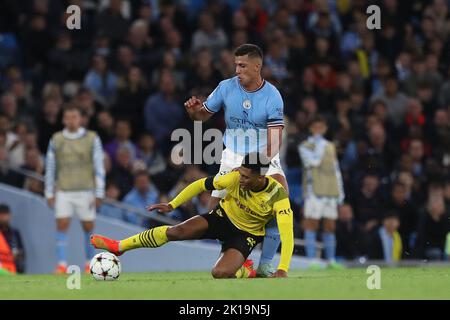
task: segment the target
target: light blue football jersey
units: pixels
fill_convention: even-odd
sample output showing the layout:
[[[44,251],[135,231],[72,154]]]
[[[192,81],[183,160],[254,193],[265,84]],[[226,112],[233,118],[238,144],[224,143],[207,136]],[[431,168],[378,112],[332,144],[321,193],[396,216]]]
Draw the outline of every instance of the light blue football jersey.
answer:
[[[267,129],[272,126],[284,126],[283,112],[284,106],[281,95],[275,86],[264,80],[261,86],[254,91],[247,91],[241,86],[237,77],[221,81],[203,104],[204,108],[211,113],[217,113],[223,106],[225,115],[226,129],[223,140],[225,147],[231,149],[234,153],[245,154],[252,152],[263,151],[267,145]]]

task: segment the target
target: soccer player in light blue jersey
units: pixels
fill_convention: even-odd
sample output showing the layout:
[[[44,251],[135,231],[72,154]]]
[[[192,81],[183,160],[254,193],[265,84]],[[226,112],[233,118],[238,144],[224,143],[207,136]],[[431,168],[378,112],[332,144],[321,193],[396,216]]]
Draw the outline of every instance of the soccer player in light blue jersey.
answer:
[[[240,166],[245,154],[256,152],[261,152],[266,154],[270,160],[269,168],[266,174],[280,182],[284,188],[288,190],[287,182],[280,163],[279,152],[282,141],[282,131],[284,126],[283,111],[283,100],[279,92],[274,86],[263,79],[261,73],[263,58],[262,50],[258,46],[251,44],[245,44],[238,47],[234,52],[235,58],[236,76],[222,81],[204,102],[194,96],[185,102],[186,109],[191,119],[197,121],[206,121],[223,107],[225,114],[226,129],[223,141],[225,146],[222,155],[219,175],[225,174]],[[257,276],[268,277],[274,272],[271,263],[280,243],[280,238],[275,219],[266,224],[266,234],[264,239],[261,257],[257,271]],[[226,191],[215,190],[212,194],[212,198],[209,206],[211,210],[217,206],[221,198],[225,197]]]

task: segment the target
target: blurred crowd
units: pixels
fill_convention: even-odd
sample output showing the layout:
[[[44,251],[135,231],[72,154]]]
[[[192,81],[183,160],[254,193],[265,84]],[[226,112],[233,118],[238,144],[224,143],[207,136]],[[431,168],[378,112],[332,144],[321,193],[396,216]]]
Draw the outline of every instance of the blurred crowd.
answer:
[[[177,165],[171,155],[170,133],[177,128],[193,129],[193,125],[182,105],[193,94],[204,100],[221,80],[235,75],[233,48],[248,42],[261,46],[265,52],[263,78],[275,85],[283,95],[286,120],[284,144],[281,157],[290,187],[290,197],[296,213],[296,236],[302,237],[301,163],[297,145],[307,137],[309,120],[319,113],[328,119],[328,138],[337,145],[346,194],[345,204],[340,207],[337,228],[337,256],[351,260],[362,255],[371,256],[370,235],[382,224],[398,230],[403,242],[403,258],[442,259],[450,224],[450,0],[375,1],[355,0],[213,0],[65,0],[1,0],[0,5],[0,180],[39,193],[43,192],[42,182],[19,175],[7,168],[7,164],[41,174],[48,142],[53,133],[62,129],[61,111],[65,104],[75,104],[83,110],[85,126],[98,132],[104,146],[107,177],[106,196],[140,208],[150,203],[167,200],[195,179],[217,173],[218,166]],[[172,217],[181,220],[207,210],[209,194],[205,193],[175,212]],[[138,216],[105,204],[99,212],[138,224],[149,224]],[[378,4],[381,10],[381,30],[369,30],[366,25],[368,4]],[[66,26],[66,8],[73,4],[81,7],[81,29],[69,30]],[[202,127],[224,129],[223,114],[217,114]]]

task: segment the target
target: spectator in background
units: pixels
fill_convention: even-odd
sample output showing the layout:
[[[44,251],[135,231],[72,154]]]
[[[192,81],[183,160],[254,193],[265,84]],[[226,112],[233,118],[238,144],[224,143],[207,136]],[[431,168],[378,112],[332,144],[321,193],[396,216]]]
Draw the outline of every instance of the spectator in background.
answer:
[[[163,172],[167,166],[165,160],[160,152],[156,148],[155,144],[155,140],[152,135],[148,134],[149,133],[145,133],[140,136],[139,142],[139,150],[141,159],[143,160],[147,168],[149,175],[153,176]]]
[[[48,24],[48,21],[44,15],[40,14],[34,14],[28,18],[27,23],[22,27],[21,34],[24,46],[22,48],[25,60],[25,65],[29,68],[34,71],[36,77],[39,77],[39,71],[41,71],[47,61],[47,57],[48,51],[51,47],[52,41],[51,30]]]
[[[207,95],[214,90],[217,85],[221,80],[219,72],[215,68],[213,64],[213,57],[208,49],[205,48],[198,51],[196,59],[192,69],[186,80],[186,86],[189,91],[191,95]]]
[[[221,80],[222,79],[230,78],[235,75],[235,71],[234,56],[230,50],[226,49],[225,49],[221,51],[219,60],[217,62],[215,67],[220,73]]]
[[[138,149],[136,145],[131,141],[132,131],[131,124],[129,120],[123,119],[118,119],[115,124],[115,138],[109,143],[105,146],[105,150],[109,155],[113,162],[117,162],[117,155],[119,148],[126,148],[129,150],[131,158],[130,159],[131,162],[135,161],[138,157]]]
[[[181,177],[176,184],[168,193],[169,198],[173,198],[173,196],[177,194],[187,186],[191,183],[197,180],[206,176],[206,174],[202,171],[201,171],[199,167],[195,165],[188,165],[183,173]],[[180,220],[185,220],[191,217],[195,211],[195,204],[193,200],[192,200],[185,203],[181,206],[175,211],[170,214],[172,218]]]
[[[312,11],[308,18],[307,24],[306,26],[311,38],[316,37],[325,37],[330,41],[330,45],[333,50],[334,51],[338,49],[337,45],[337,41],[339,36],[341,32],[341,27],[340,22],[337,16],[334,12],[330,12],[327,6],[322,6],[316,11]]]
[[[11,212],[9,206],[2,203],[0,206],[0,275],[20,273],[24,273],[26,268],[25,261],[25,252],[21,236],[19,231],[11,226]]]
[[[48,75],[48,79],[57,83],[62,84],[69,79],[74,80],[81,80],[88,63],[88,58],[85,53],[80,50],[74,49],[73,42],[70,32],[64,30],[58,34],[55,46],[49,51],[48,56],[49,66]]]
[[[128,118],[133,124],[134,129],[133,132],[133,139],[137,138],[143,130],[143,113],[144,105],[148,92],[147,82],[144,75],[139,67],[133,65],[129,70],[125,78],[120,80],[118,96],[115,106],[112,111],[116,118]]]
[[[39,134],[39,148],[41,153],[45,153],[47,149],[49,140],[54,133],[62,129],[61,120],[61,108],[62,106],[60,102],[57,98],[49,98],[46,100],[44,100],[41,114],[36,118],[36,126],[38,130]]]
[[[391,194],[391,198],[387,206],[391,210],[396,211],[401,222],[398,231],[402,239],[403,255],[404,258],[413,258],[413,252],[415,245],[417,234],[418,212],[411,202],[407,200],[407,189],[402,183],[397,181],[392,185]]]
[[[450,165],[450,114],[449,110],[443,109],[437,109],[434,115],[433,123],[430,127],[429,125],[427,134],[429,138],[429,141],[433,141],[433,155],[439,159],[444,167]]]
[[[99,209],[99,214],[108,217],[114,218],[120,220],[124,220],[123,211],[124,210],[119,207],[107,202],[102,203]],[[107,181],[106,185],[105,194],[107,200],[119,201],[120,194],[120,190],[117,184],[113,181]]]
[[[44,161],[42,156],[37,148],[28,148],[25,153],[25,162],[21,168],[29,171],[34,173],[38,175],[44,175]],[[23,188],[32,192],[42,195],[44,194],[44,185],[42,181],[33,177],[24,177],[23,184]]]
[[[448,176],[444,185],[444,194],[445,206],[447,210],[450,210],[450,176]]]
[[[422,82],[418,84],[416,93],[415,94],[423,107],[422,107],[424,115],[425,115],[428,121],[431,120],[432,117],[436,109],[437,109],[438,103],[436,96],[436,95],[433,94],[433,89],[430,83],[426,82]]]
[[[8,150],[6,146],[6,132],[0,130],[0,182],[12,185],[18,187],[22,187],[22,181],[21,176],[10,169],[8,158]]]
[[[288,78],[289,74],[287,68],[287,52],[282,50],[284,49],[280,42],[274,39],[270,42],[268,47],[268,51],[264,58],[264,64],[270,69],[271,73],[276,80],[280,82]]]
[[[385,213],[382,220],[382,226],[373,230],[367,239],[365,252],[369,259],[378,260],[383,260],[389,264],[397,262],[402,259],[402,240],[398,230],[400,224],[400,220],[395,211],[390,210]]]
[[[412,96],[416,95],[418,87],[420,83],[431,83],[432,88],[436,88],[441,85],[443,80],[441,75],[435,70],[428,70],[425,56],[421,55],[416,55],[413,59],[412,68],[412,72],[405,79],[402,84],[403,90],[407,95]]]
[[[136,172],[134,176],[134,188],[125,196],[123,200],[124,204],[137,208],[142,209],[146,208],[146,206],[153,204],[158,203],[158,199],[159,195],[157,190],[151,182],[150,176],[146,170],[142,170]],[[127,210],[124,214],[125,221],[138,225],[143,226],[147,226],[149,222],[143,221],[142,216],[135,213]]]
[[[183,119],[183,106],[177,99],[173,76],[168,72],[161,73],[159,89],[157,93],[153,94],[147,99],[144,110],[145,126],[146,131],[153,135],[159,148],[166,153],[170,150],[168,148],[169,146],[170,136],[174,129],[178,128]]]
[[[404,137],[410,137],[410,133],[413,127],[422,130],[427,126],[427,120],[423,112],[422,105],[418,99],[409,99],[407,106],[407,112],[402,124],[399,129],[402,133],[401,135]]]
[[[185,75],[186,71],[179,66],[183,63],[177,62],[175,54],[171,51],[165,50],[162,55],[162,62],[159,64],[157,69],[152,72],[151,87],[158,87],[161,72],[168,71],[173,75],[175,81],[176,87],[182,90],[185,89],[185,81],[187,80]],[[205,64],[208,62],[204,62]],[[200,59],[200,53],[199,56]]]
[[[130,46],[123,44],[118,47],[116,51],[116,58],[115,56],[116,63],[112,66],[115,73],[121,78],[126,78],[129,73],[129,71],[134,64],[136,60],[136,58]]]
[[[438,100],[440,107],[446,108],[446,107],[450,106],[450,67],[449,65],[446,71],[447,75],[447,81],[442,85],[438,94]]]
[[[408,152],[413,162],[412,167],[413,170],[413,174],[417,177],[423,176],[425,164],[425,157],[426,159],[423,141],[419,139],[412,139],[409,145]]]
[[[128,22],[122,13],[122,0],[110,0],[109,3],[109,7],[105,9],[98,15],[97,19],[96,30],[103,33],[107,36],[112,40],[113,44],[116,44],[122,40],[125,36],[128,25]]]
[[[395,126],[399,126],[404,118],[406,114],[407,110],[407,105],[408,99],[406,95],[399,91],[399,87],[398,82],[396,76],[391,74],[387,78],[383,85],[384,91],[371,96],[370,101],[372,102],[376,100],[381,100],[386,103],[389,119],[393,122]]]
[[[359,244],[358,231],[354,219],[353,210],[351,205],[347,204],[344,204],[339,207],[338,212],[338,218],[336,224],[336,258],[338,261],[347,260],[352,260],[356,258],[359,254]]]
[[[202,12],[199,17],[199,28],[193,33],[192,37],[192,41],[191,50],[195,56],[198,52],[200,48],[206,48],[210,50],[214,58],[218,58],[220,51],[226,47],[227,43],[227,38],[225,33],[223,29],[215,25],[214,17],[210,13],[206,12]]]
[[[374,100],[370,106],[370,110],[369,111],[383,126],[385,130],[387,135],[388,135],[392,142],[396,143],[398,142],[396,137],[396,129],[393,122],[392,121],[389,117],[387,106],[385,102],[381,100]],[[364,135],[364,132],[360,132],[361,135]]]
[[[359,229],[363,236],[368,234],[374,230],[378,226],[381,221],[382,217],[383,200],[379,192],[380,182],[379,177],[375,174],[369,172],[363,177],[361,187],[354,191],[354,195],[352,198],[352,203],[355,213],[355,219]]]
[[[115,120],[109,111],[105,110],[100,110],[96,115],[96,123],[95,127],[97,131],[102,142],[102,144],[107,145],[114,139],[115,135],[115,126],[116,128]]]
[[[86,128],[90,128],[95,127],[95,115],[97,111],[101,109],[101,105],[95,101],[94,93],[90,90],[86,88],[80,88],[74,97],[73,102],[81,109],[82,113],[85,118],[85,122]]]
[[[113,72],[109,70],[106,59],[105,57],[99,54],[95,54],[92,59],[92,63],[91,68],[86,75],[84,79],[84,86],[90,90],[94,93],[94,98],[98,103],[107,108],[112,106],[116,98],[118,82],[118,78]]]
[[[0,111],[8,118],[13,128],[16,125],[19,120],[19,113],[17,101],[15,95],[10,92],[6,92],[1,96],[0,101]]]
[[[247,28],[248,31],[256,34],[260,37],[262,35],[264,30],[268,23],[268,15],[266,11],[261,7],[257,0],[244,0],[240,10],[245,16],[248,22]]]
[[[450,232],[450,215],[447,209],[446,213],[446,207],[443,195],[441,194],[435,194],[429,193],[428,199],[425,208],[422,210],[418,226],[418,231],[416,251],[416,257],[420,259],[435,260],[444,260],[445,247],[448,233]]]
[[[11,122],[8,117],[0,113],[0,130],[5,134],[4,139],[5,137],[4,145],[6,149],[7,153],[7,161],[10,166],[16,167],[20,167],[24,163],[25,155],[25,148],[24,144],[21,140],[19,135],[16,134],[12,129]]]
[[[140,66],[145,70],[148,70],[156,65],[159,54],[154,46],[154,42],[153,38],[149,34],[149,26],[147,22],[143,20],[137,20],[133,22],[128,30],[127,43],[130,47],[132,51],[135,58],[135,63]]]
[[[130,149],[125,146],[119,146],[117,150],[116,156],[116,160],[113,164],[109,176],[119,187],[120,191],[120,200],[132,189],[133,185],[133,173],[132,175],[133,168],[133,164],[132,157]]]

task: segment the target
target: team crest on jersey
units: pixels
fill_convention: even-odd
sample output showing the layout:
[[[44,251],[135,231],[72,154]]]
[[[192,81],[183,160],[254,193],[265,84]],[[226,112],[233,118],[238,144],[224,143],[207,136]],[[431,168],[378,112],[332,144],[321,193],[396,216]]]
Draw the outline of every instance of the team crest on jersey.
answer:
[[[251,108],[251,101],[248,99],[247,99],[243,101],[243,107],[248,110],[249,109]]]

